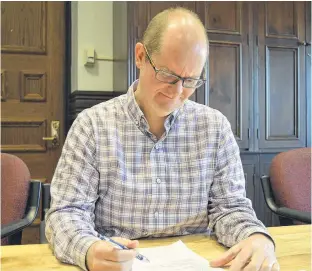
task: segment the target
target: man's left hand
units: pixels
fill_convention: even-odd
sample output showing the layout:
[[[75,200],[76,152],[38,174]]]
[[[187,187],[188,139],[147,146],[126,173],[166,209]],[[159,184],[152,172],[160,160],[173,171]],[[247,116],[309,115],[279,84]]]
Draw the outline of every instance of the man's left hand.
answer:
[[[246,239],[240,242],[231,248],[220,257],[210,262],[210,267],[220,267],[225,265],[233,260],[231,264],[230,271],[279,271],[280,268],[275,255],[274,246],[273,242],[269,238],[262,234],[257,234],[252,235]]]

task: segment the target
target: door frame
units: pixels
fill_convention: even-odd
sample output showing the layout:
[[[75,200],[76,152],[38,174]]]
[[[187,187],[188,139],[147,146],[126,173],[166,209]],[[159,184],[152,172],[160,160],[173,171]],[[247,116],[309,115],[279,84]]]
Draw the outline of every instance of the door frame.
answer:
[[[71,46],[72,46],[71,31],[72,25],[71,18],[72,20],[71,11],[71,1],[65,1],[64,3],[65,7],[64,8],[65,12],[64,17],[65,15],[65,41],[64,39],[65,45],[65,67],[64,71],[65,75],[64,82],[64,93],[63,97],[64,115],[65,113],[64,120],[64,141],[65,139],[70,127],[69,116],[69,102],[71,91],[71,55],[72,51]]]

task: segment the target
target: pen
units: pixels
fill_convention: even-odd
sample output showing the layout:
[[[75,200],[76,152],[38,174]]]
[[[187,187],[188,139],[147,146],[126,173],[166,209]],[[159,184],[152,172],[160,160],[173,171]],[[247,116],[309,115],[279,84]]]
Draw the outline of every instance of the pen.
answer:
[[[129,248],[117,242],[110,238],[103,235],[99,235],[99,238],[104,241],[106,241],[110,243],[115,247],[120,249],[129,250]],[[148,262],[149,264],[150,260],[149,262],[148,258],[141,254],[137,252],[136,257],[139,260],[144,262]]]

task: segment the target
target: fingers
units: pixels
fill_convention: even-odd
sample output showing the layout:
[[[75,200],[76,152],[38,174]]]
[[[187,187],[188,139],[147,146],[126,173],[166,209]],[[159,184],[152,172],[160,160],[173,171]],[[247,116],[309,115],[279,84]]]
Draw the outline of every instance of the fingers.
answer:
[[[259,250],[253,255],[251,260],[243,270],[246,271],[259,271],[265,259],[265,257],[263,251]]]
[[[129,250],[116,248],[110,243],[105,241],[98,241],[92,244],[87,253],[87,267],[89,271],[101,271],[105,270],[118,271],[126,271],[131,270],[132,264],[134,259],[136,255],[136,251],[132,248],[138,247],[139,243],[138,241],[132,241],[128,239],[122,238],[114,238],[114,240],[130,248]]]
[[[210,261],[210,266],[213,267],[218,267],[223,266],[228,263],[236,257],[239,252],[240,252],[241,248],[240,244],[238,244],[234,246],[222,255],[217,259]]]
[[[245,247],[238,253],[236,257],[233,261],[229,270],[232,271],[239,271],[244,269],[244,268],[248,263],[252,255],[252,250],[246,247]]]
[[[265,259],[262,264],[261,269],[258,270],[262,271],[278,271],[280,270],[279,265],[275,257],[269,257]]]
[[[139,245],[139,241],[137,240],[130,240],[125,238],[119,237],[112,237],[113,240],[121,244],[133,249],[138,247]]]
[[[89,271],[101,271],[105,270],[114,271],[126,271],[131,270],[133,262],[133,260],[122,262],[118,262],[103,260],[97,260],[97,261],[94,266],[95,268]]]
[[[111,244],[107,242],[103,241],[102,240],[94,249],[94,256],[99,259],[112,261],[116,262],[120,262],[132,260],[135,256],[137,251],[133,250],[124,250],[116,248]]]

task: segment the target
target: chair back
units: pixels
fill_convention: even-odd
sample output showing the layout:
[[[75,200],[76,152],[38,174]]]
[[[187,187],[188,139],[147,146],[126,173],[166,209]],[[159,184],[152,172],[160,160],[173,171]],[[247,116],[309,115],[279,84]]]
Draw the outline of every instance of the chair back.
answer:
[[[270,180],[276,203],[282,206],[301,211],[311,212],[311,154],[312,148],[301,148],[279,153],[272,161],[270,169]]]
[[[30,173],[26,165],[21,159],[16,156],[9,154],[1,153],[1,225],[5,225],[20,219],[24,217],[28,197],[30,181]],[[1,245],[6,245],[9,243],[8,238],[2,238],[1,241]]]

